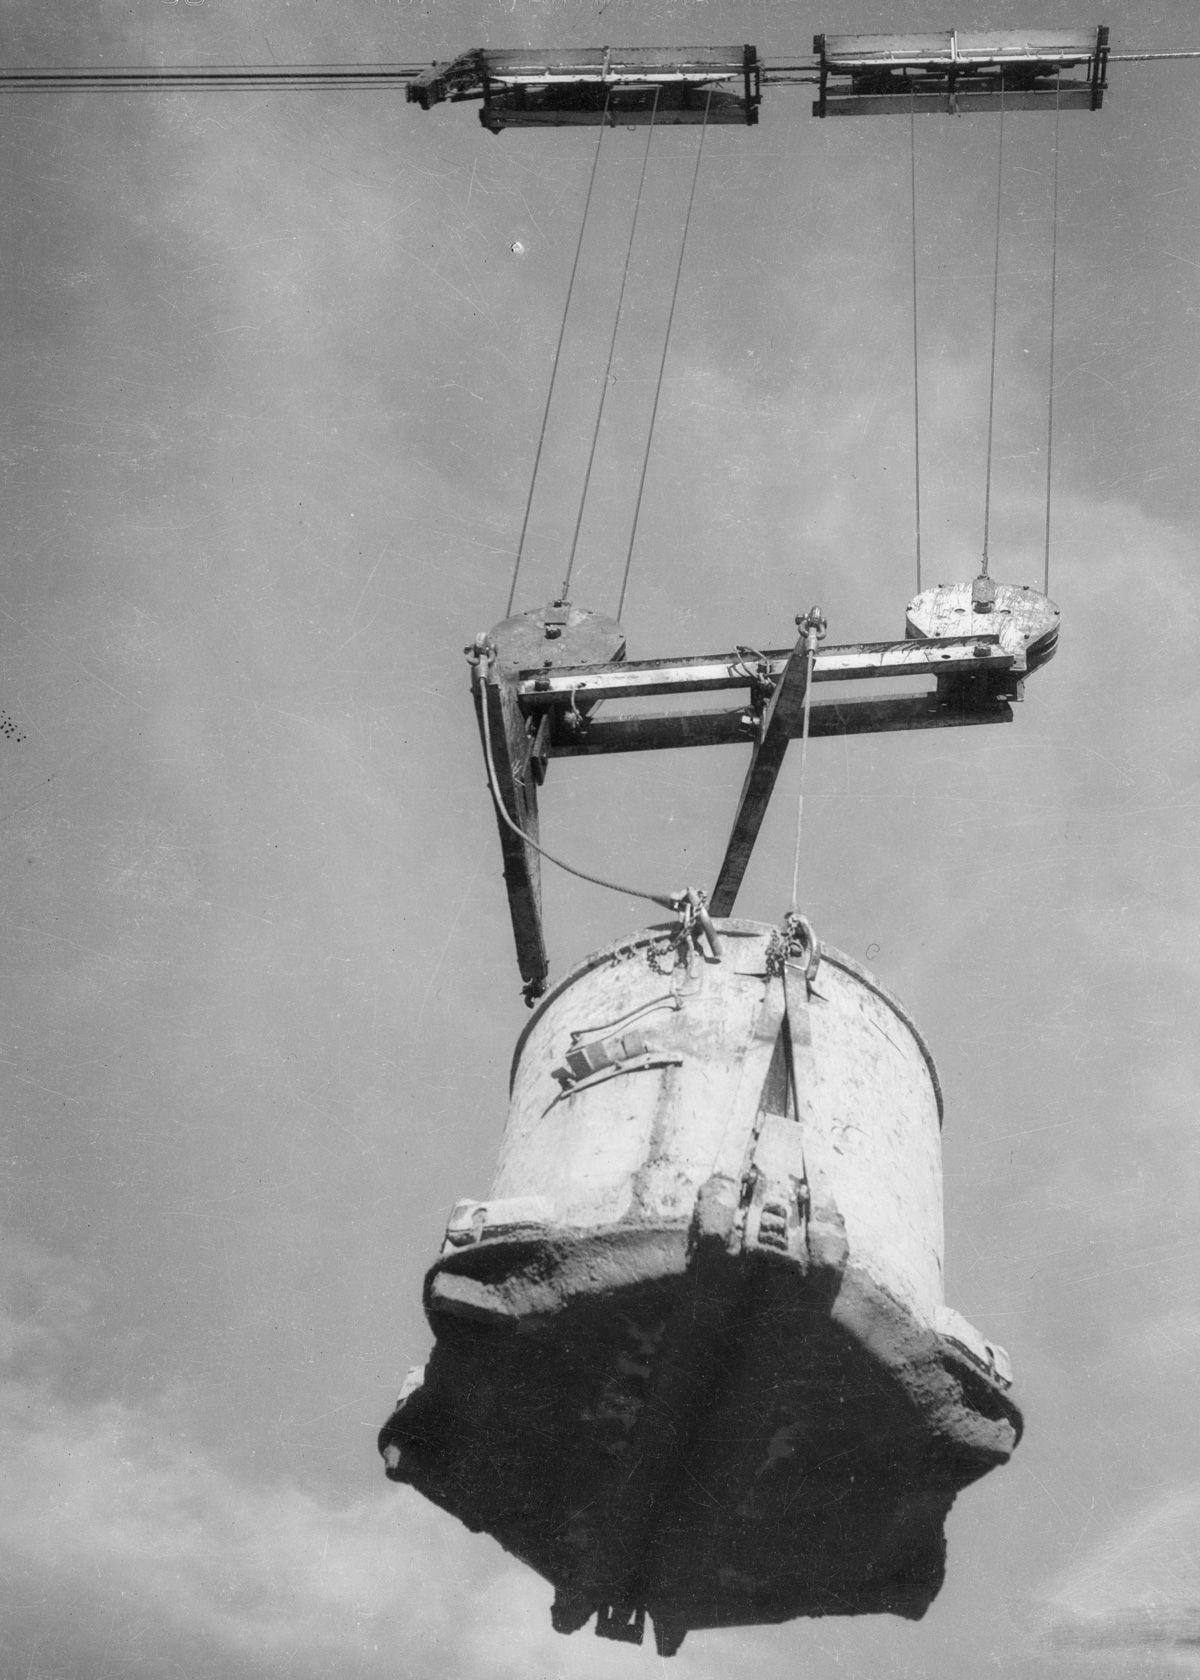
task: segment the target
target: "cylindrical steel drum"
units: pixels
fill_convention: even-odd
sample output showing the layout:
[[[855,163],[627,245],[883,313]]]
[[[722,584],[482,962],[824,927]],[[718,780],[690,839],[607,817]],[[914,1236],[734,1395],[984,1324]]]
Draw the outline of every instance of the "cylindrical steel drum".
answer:
[[[693,947],[690,968],[675,966],[670,930],[652,930],[591,956],[549,993],[517,1044],[509,1112],[491,1197],[497,1215],[509,1198],[541,1197],[554,1224],[591,1230],[620,1221],[656,1225],[691,1221],[701,1186],[715,1171],[738,1169],[786,1023],[780,1018],[774,1039],[755,1038],[767,991],[783,984],[772,950],[779,931],[761,924],[732,920],[719,923],[722,957]],[[932,1058],[910,1017],[864,969],[827,947],[805,1000],[812,1047],[796,1071],[806,1165],[822,1165],[855,1261],[931,1327],[942,1300],[941,1100]],[[766,1096],[782,1114],[797,1103],[784,1088]]]

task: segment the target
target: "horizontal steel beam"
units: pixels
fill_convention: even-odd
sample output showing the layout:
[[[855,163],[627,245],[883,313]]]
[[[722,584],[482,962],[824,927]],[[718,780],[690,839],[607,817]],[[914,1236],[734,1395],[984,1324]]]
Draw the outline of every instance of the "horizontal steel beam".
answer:
[[[751,745],[753,738],[744,727],[744,710],[739,708],[716,711],[598,718],[588,722],[579,738],[550,739],[546,755],[553,758],[730,744]],[[875,699],[863,698],[812,702],[810,709],[810,736],[817,737],[951,727],[1013,721],[1011,705],[1005,700],[975,701],[947,700],[936,694]]]
[[[580,701],[692,693],[750,687],[761,681],[773,684],[782,674],[792,649],[712,655],[555,669],[543,673],[523,672],[516,685],[520,708],[526,712],[571,705]],[[848,681],[885,677],[1002,674],[1024,675],[1024,657],[1001,649],[997,635],[993,633],[963,638],[856,644],[826,648],[816,654],[813,682]]]

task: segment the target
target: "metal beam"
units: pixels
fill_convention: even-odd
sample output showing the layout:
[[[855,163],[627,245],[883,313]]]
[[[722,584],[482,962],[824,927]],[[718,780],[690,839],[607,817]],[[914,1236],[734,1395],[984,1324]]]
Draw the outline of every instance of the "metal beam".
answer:
[[[547,747],[548,758],[567,758],[618,753],[732,744],[745,745],[749,739],[742,707],[690,713],[679,712],[605,717],[588,723],[582,735],[558,738],[552,734]],[[1012,707],[1005,699],[967,695],[947,696],[938,693],[881,699],[863,698],[811,702],[810,733],[812,738],[1012,722]]]
[[[757,683],[773,683],[781,677],[793,650],[742,650],[731,653],[564,668],[542,673],[522,673],[515,686],[522,710],[532,712],[592,700],[660,696],[751,687]],[[1024,675],[1024,656],[1003,650],[995,633],[948,639],[850,644],[818,650],[814,663],[813,682],[865,680],[878,677],[975,675],[1012,673],[1018,677]]]
[[[711,914],[716,917],[730,916],[791,737],[800,731],[808,682],[809,644],[815,649],[815,633],[805,631],[795,646],[776,685],[764,715],[760,739],[755,747],[740,795],[726,851],[710,901]]]
[[[481,674],[486,667],[479,661],[472,666],[472,689],[493,793],[517,828],[535,842],[538,838],[538,813],[531,730],[518,705],[514,684],[506,678]],[[542,922],[540,855],[513,831],[497,812],[504,876],[520,971],[528,1002],[544,993],[549,967]]]

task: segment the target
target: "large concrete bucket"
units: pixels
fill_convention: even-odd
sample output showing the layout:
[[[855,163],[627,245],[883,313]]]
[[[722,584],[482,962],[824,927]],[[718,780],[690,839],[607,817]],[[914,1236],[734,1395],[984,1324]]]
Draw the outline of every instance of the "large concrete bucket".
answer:
[[[806,927],[726,920],[709,940],[681,927],[651,929],[588,959],[545,999],[516,1048],[507,1126],[491,1194],[455,1208],[425,1298],[437,1345],[422,1378],[414,1374],[380,1439],[389,1473],[498,1539],[558,1586],[554,1624],[567,1632],[597,1613],[597,1632],[633,1639],[650,1611],[660,1650],[673,1651],[690,1627],[881,1610],[920,1616],[943,1580],[945,1516],[958,1489],[1008,1457],[1020,1433],[1004,1355],[943,1305],[939,1088],[929,1052],[905,1010],[851,959],[817,947]]]

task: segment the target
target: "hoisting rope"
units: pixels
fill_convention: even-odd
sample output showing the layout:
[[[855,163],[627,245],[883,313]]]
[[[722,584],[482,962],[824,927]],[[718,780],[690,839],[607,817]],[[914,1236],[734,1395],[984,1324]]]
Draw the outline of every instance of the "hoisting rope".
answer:
[[[553,855],[530,836],[512,819],[499,793],[491,740],[488,695],[486,689],[487,666],[490,662],[488,654],[476,648],[470,648],[467,655],[471,663],[484,666],[479,708],[481,720],[489,792],[499,817],[515,835],[547,861],[566,872],[587,882],[623,895],[642,899],[673,912],[690,896],[687,892],[673,895],[626,886],[580,869]],[[692,893],[692,901],[700,896]]]
[[[539,468],[572,296],[580,259],[604,133],[606,128],[611,94],[611,89],[606,94],[595,148],[576,248],[556,347],[523,519],[505,612],[506,617],[511,615]]]
[[[1060,87],[1061,71],[1056,75],[1055,90],[1055,117],[1053,151],[1052,235],[1050,302],[1049,358],[1046,464],[1046,496],[1043,594],[1048,595],[1050,562],[1052,464],[1053,436],[1057,250],[1058,220]]]
[[[805,631],[805,651],[807,666],[802,715],[801,747],[796,815],[791,906],[791,913],[799,914],[799,878],[801,841],[808,746],[810,731],[810,716],[814,666],[818,643],[825,638],[827,628],[825,619],[818,607],[812,607],[804,619],[797,618],[797,626]]]
[[[565,576],[559,598],[564,601],[569,600],[569,590],[599,436],[621,317],[624,298],[646,175],[661,88],[656,84],[645,146],[611,335],[591,442]]]
[[[913,390],[914,428],[914,490],[915,512],[916,587],[919,594],[922,586],[921,532],[920,433],[918,335],[918,299],[916,165],[915,144],[915,84],[910,90],[910,154],[912,293]]]
[[[679,288],[712,98],[713,89],[710,85],[707,91],[703,122],[701,126],[696,157],[671,298],[639,481],[625,564],[615,616],[620,619],[627,590],[652,442]]]
[[[987,578],[989,561],[988,543],[989,538],[990,502],[997,336],[1000,250],[1002,181],[1004,125],[1004,79],[1002,70],[1000,79],[999,130],[996,200],[996,218],[991,348],[986,463],[982,575]]]

